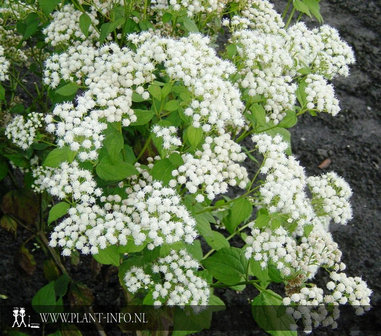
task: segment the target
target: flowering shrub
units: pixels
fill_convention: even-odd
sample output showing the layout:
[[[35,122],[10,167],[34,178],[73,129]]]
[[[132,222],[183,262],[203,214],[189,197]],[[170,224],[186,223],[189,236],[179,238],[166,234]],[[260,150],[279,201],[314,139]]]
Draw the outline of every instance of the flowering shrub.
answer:
[[[7,24],[0,29],[0,99],[6,124],[4,133],[10,144],[2,153],[13,168],[20,167],[25,175],[24,185],[42,196],[48,206],[38,229],[50,251],[67,277],[56,251],[67,257],[90,253],[98,263],[117,266],[122,287],[138,304],[161,306],[224,305],[212,290],[217,286],[240,290],[253,285],[260,293],[251,301],[253,317],[260,326],[273,335],[280,322],[294,335],[298,326],[307,332],[321,325],[335,328],[339,305],[352,304],[359,315],[369,309],[371,291],[361,278],[347,276],[340,252],[329,231],[330,222],[345,225],[352,218],[350,186],[334,172],[308,178],[297,159],[292,155],[289,128],[295,126],[298,117],[307,112],[313,115],[326,112],[334,116],[341,111],[330,80],[337,76],[347,76],[354,59],[353,52],[334,28],[324,25],[310,30],[302,21],[292,24],[295,11],[320,19],[318,0],[290,2],[282,18],[267,0],[192,1],[41,0],[27,3],[4,1],[0,19]],[[28,89],[20,76],[23,62],[29,62],[31,71],[40,81],[29,102],[19,100],[17,90]],[[321,288],[313,282],[320,268],[332,279]],[[218,53],[216,44],[218,32],[230,38]],[[284,292],[278,294],[268,288],[271,283],[284,283]],[[46,291],[46,285],[34,297],[36,307]],[[263,306],[276,307],[276,315],[263,313]],[[8,165],[1,165],[2,176],[7,175]],[[8,40],[19,41],[17,50]]]

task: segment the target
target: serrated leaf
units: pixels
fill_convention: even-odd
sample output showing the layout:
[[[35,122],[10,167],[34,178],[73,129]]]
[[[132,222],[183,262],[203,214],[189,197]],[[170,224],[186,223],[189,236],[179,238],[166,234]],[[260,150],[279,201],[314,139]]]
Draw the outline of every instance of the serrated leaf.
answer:
[[[248,261],[245,257],[242,250],[238,248],[231,247],[227,247],[219,250],[202,262],[209,272],[218,280],[225,284],[229,285],[233,285],[243,281],[246,279],[246,274],[248,265]]]
[[[279,127],[290,128],[294,126],[297,122],[297,117],[295,111],[289,110],[287,111],[286,112],[286,116],[282,119],[278,125]]]
[[[166,158],[155,162],[154,166],[152,169],[151,174],[154,179],[161,181],[165,184],[167,184],[172,178],[173,180],[172,171],[177,168],[168,158]]]
[[[65,202],[60,202],[53,206],[49,212],[48,221],[48,225],[65,215],[66,215],[69,208],[70,208],[70,204],[69,204]]]
[[[79,88],[79,86],[75,83],[71,82],[59,88],[54,92],[62,96],[70,96],[75,94]]]
[[[43,166],[53,167],[54,168],[58,167],[61,163],[66,162],[71,163],[74,159],[76,155],[76,152],[74,152],[67,146],[62,146],[64,147],[57,148],[53,150],[48,154],[43,163]]]
[[[102,179],[106,181],[120,181],[124,179],[129,176],[135,175],[139,174],[135,167],[131,164],[123,161],[112,161],[108,156],[104,156],[96,168],[96,172],[98,176]]]
[[[38,0],[39,5],[43,12],[47,15],[51,13],[61,1],[62,0]]]
[[[171,112],[176,111],[179,107],[179,103],[181,103],[177,100],[171,100],[167,102],[164,107],[164,110]]]
[[[227,55],[229,59],[232,59],[237,53],[237,48],[236,44],[229,44],[226,49]]]
[[[190,126],[185,130],[184,135],[185,138],[192,147],[196,148],[203,138],[203,132],[201,128],[196,128],[192,126]]]
[[[293,318],[286,313],[286,308],[282,304],[282,299],[279,295],[274,292],[270,290],[265,290],[260,293],[252,302],[252,314],[254,319],[261,328],[270,334],[274,336],[297,336],[296,331],[291,331],[291,326],[295,326],[296,324]]]
[[[300,0],[293,0],[293,4],[294,8],[300,12],[309,15],[307,16],[311,16],[310,10],[309,9],[307,5]]]
[[[195,33],[199,32],[199,30],[196,24],[193,20],[188,17],[185,17],[183,20],[183,24],[185,29],[189,32],[191,33]]]
[[[54,285],[55,292],[58,297],[63,297],[67,292],[68,286],[71,280],[69,276],[67,274],[63,274],[55,280]]]
[[[39,289],[32,299],[32,305],[35,311],[40,312],[45,312],[43,311],[47,308],[43,306],[55,306],[56,304],[56,296],[54,286],[54,281],[51,281],[46,285]],[[38,307],[41,306],[43,307]]]
[[[105,137],[103,141],[104,148],[105,148],[111,161],[114,162],[120,161],[120,157],[119,155],[124,146],[124,141],[122,133],[120,127],[120,123],[109,123],[107,128],[103,133]]]
[[[117,245],[112,245],[104,249],[100,250],[98,254],[93,255],[94,259],[98,261],[99,263],[109,265],[119,266],[120,264],[120,257],[119,250]]]
[[[91,19],[88,14],[84,13],[80,16],[79,23],[79,25],[82,32],[87,38],[89,34],[89,28],[91,23]]]
[[[308,8],[313,16],[317,19],[319,23],[323,23],[323,18],[320,13],[320,8],[319,1],[321,0],[303,0],[304,4],[309,7]]]
[[[245,198],[241,198],[233,201],[230,210],[228,218],[224,222],[226,227],[230,233],[233,233],[237,226],[241,223],[246,220],[251,216],[253,208],[251,203]]]
[[[131,126],[144,125],[150,122],[152,119],[155,113],[151,110],[134,109],[134,114],[135,114],[137,118],[136,122],[131,123]]]
[[[148,91],[151,95],[153,97],[159,101],[161,101],[162,98],[161,89],[158,85],[151,85],[148,87]]]

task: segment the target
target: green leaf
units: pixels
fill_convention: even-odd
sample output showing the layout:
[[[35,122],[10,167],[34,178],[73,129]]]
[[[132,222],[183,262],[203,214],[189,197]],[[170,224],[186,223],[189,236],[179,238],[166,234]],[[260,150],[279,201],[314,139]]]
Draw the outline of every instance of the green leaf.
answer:
[[[63,297],[67,292],[68,286],[71,280],[69,276],[66,274],[62,274],[60,277],[55,280],[54,285],[55,292],[58,297]]]
[[[40,21],[39,16],[35,13],[30,13],[24,21],[23,38],[25,40],[32,36],[33,35],[37,32]]]
[[[218,280],[228,285],[233,285],[243,281],[246,279],[246,274],[248,267],[248,261],[245,257],[242,250],[238,248],[232,247],[226,247],[228,248],[223,248],[216,252],[205,260],[204,259],[203,264],[214,277]]]
[[[261,127],[265,125],[266,125],[266,112],[262,105],[258,104],[252,104],[250,108],[251,114],[253,118],[249,120],[252,121],[253,127],[258,128],[256,127]]]
[[[0,84],[0,101],[3,100],[5,100],[5,91],[4,87]]]
[[[133,123],[131,123],[131,126],[144,125],[150,122],[154,115],[155,114],[154,111],[150,110],[134,109],[134,112],[137,118],[137,121]]]
[[[260,279],[261,284],[263,287],[267,287],[267,285],[270,281],[271,280],[268,274],[268,270],[267,268],[263,268],[260,266],[260,262],[257,261],[253,259],[250,259],[249,264],[249,273],[251,276],[255,276],[259,281]]]
[[[140,95],[135,92],[133,92],[132,95],[132,101],[135,102],[142,102],[146,100]]]
[[[279,295],[274,292],[270,290],[265,290],[260,293],[252,302],[252,314],[254,319],[260,327],[270,334],[274,336],[297,336],[297,331],[291,331],[291,326],[297,325],[293,318],[286,313],[286,307],[282,305],[282,299]]]
[[[124,179],[129,176],[135,175],[139,174],[135,167],[131,164],[123,161],[112,161],[109,156],[104,156],[96,168],[96,172],[98,176],[102,179],[106,181],[119,181]]]
[[[169,23],[167,22],[171,21],[172,17],[172,14],[168,12],[167,12],[163,15],[162,20],[163,23]]]
[[[319,1],[321,0],[303,0],[304,4],[309,7],[308,8],[312,14],[318,21],[319,23],[323,23],[323,18],[320,13],[320,8]]]
[[[236,44],[231,44],[227,46],[226,50],[228,58],[231,59],[236,55],[238,50],[237,51],[237,47]]]
[[[210,247],[216,250],[220,250],[220,249],[231,246],[224,236],[220,233],[211,229],[210,222],[214,220],[213,216],[207,213],[200,214],[194,215],[197,225],[197,229],[200,234],[205,240]]]
[[[87,38],[89,34],[89,28],[91,23],[91,19],[88,14],[84,13],[80,16],[79,23],[79,25],[82,32]]]
[[[296,95],[299,103],[301,107],[303,107],[307,105],[307,101],[306,96],[305,89],[307,85],[305,81],[304,80],[300,82],[296,91]]]
[[[225,221],[224,222],[226,226],[226,227],[230,233],[233,233],[237,226],[241,223],[246,220],[251,216],[253,208],[251,203],[245,198],[241,198],[233,201],[230,210],[229,215]]]
[[[43,163],[44,166],[47,166],[55,168],[59,166],[62,162],[67,162],[71,163],[74,159],[76,155],[76,152],[71,151],[71,149],[67,146],[62,146],[64,147],[57,148],[53,150],[48,154]]]
[[[158,85],[152,85],[152,84],[148,87],[148,91],[151,95],[151,96],[155,98],[159,101],[161,101],[162,98],[161,89]]]
[[[74,95],[77,91],[79,87],[76,83],[71,82],[59,88],[54,92],[62,96],[69,96]]]
[[[203,253],[200,240],[195,240],[191,245],[189,244],[185,244],[185,247],[187,251],[195,260],[200,261],[202,260],[203,254]]]
[[[313,230],[314,226],[313,224],[306,224],[308,225],[304,225],[303,228],[304,236],[307,237],[308,237],[312,230]]]
[[[183,22],[184,27],[187,31],[191,33],[195,33],[199,32],[199,30],[196,24],[193,20],[188,17],[184,17]]]
[[[51,13],[61,1],[62,0],[38,0],[39,5],[43,12],[47,15]]]
[[[32,305],[34,309],[38,312],[43,312],[44,308],[42,307],[37,307],[40,306],[55,306],[56,304],[55,284],[53,280],[46,285],[39,289],[32,299]]]
[[[117,245],[112,245],[104,249],[100,250],[99,249],[99,253],[94,255],[93,256],[96,261],[102,264],[118,266],[120,265],[120,258],[119,249]]]
[[[0,181],[4,179],[7,175],[8,173],[8,165],[6,161],[2,158],[0,158]]]
[[[181,103],[177,100],[171,100],[167,102],[164,107],[164,110],[171,112],[176,111],[179,107],[179,103]]]
[[[124,146],[124,141],[122,133],[120,128],[121,126],[119,122],[115,122],[117,123],[109,123],[107,128],[104,132],[105,137],[103,143],[104,147],[106,150],[108,154],[111,161],[114,162],[120,161],[120,155],[119,155]]]
[[[287,111],[286,112],[286,116],[282,119],[278,125],[279,127],[290,128],[294,126],[297,122],[297,117],[295,111],[289,110]]]
[[[154,166],[152,169],[151,174],[154,179],[161,181],[165,184],[167,184],[172,178],[173,180],[172,171],[177,168],[171,161],[170,159],[166,158],[155,162]]]
[[[283,278],[280,271],[277,269],[275,265],[271,264],[269,264],[268,267],[268,274],[270,278],[273,282],[280,283],[284,282],[283,281]]]
[[[310,10],[309,9],[307,5],[300,0],[293,0],[293,4],[294,8],[300,12],[309,15],[307,16],[311,16]]]
[[[192,126],[190,126],[185,130],[184,135],[185,138],[193,148],[197,147],[198,145],[201,141],[203,137],[203,132],[201,128],[196,128]]]
[[[65,215],[70,207],[70,204],[69,204],[65,202],[60,202],[53,206],[49,212],[48,221],[48,225],[52,223],[54,221],[60,218]]]
[[[262,228],[267,226],[270,220],[270,217],[268,213],[267,209],[263,208],[257,212],[257,217],[255,220],[255,226],[258,228]]]
[[[118,250],[120,254],[129,253],[133,253],[142,251],[145,248],[146,244],[147,243],[144,243],[140,245],[135,245],[134,241],[132,238],[128,239],[128,240],[126,245],[120,245],[118,248]]]

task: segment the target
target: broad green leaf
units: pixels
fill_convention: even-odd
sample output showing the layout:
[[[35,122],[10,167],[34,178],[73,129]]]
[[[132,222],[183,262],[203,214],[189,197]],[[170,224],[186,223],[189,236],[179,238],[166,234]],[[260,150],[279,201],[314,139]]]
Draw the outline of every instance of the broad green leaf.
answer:
[[[154,111],[150,110],[134,109],[134,112],[137,118],[137,121],[133,123],[131,123],[131,126],[144,125],[150,122],[154,115],[155,114]]]
[[[136,157],[134,152],[132,148],[128,145],[125,144],[124,146],[125,156],[125,161],[132,164],[136,161]]]
[[[163,15],[162,20],[163,23],[169,23],[167,22],[171,21],[172,17],[172,14],[168,12],[167,12]]]
[[[173,180],[172,171],[177,168],[168,158],[160,160],[158,162],[157,160],[152,169],[151,174],[154,179],[161,181],[165,184],[167,184],[172,178]]]
[[[87,38],[89,34],[89,28],[91,23],[91,19],[88,14],[84,13],[80,16],[79,23],[79,25],[82,32]]]
[[[40,20],[37,14],[35,13],[30,13],[24,21],[24,27],[25,27],[23,31],[23,39],[26,40],[37,32]]]
[[[120,245],[118,249],[118,250],[120,254],[129,253],[133,253],[142,251],[145,248],[146,244],[144,243],[140,245],[135,245],[134,240],[131,238],[130,240],[129,238],[126,245]]]
[[[305,3],[300,0],[293,0],[293,4],[294,8],[300,12],[309,15],[307,16],[311,16],[311,15],[310,11],[308,7]]]
[[[234,285],[245,280],[248,269],[248,261],[245,257],[242,250],[238,248],[232,247],[226,247],[228,248],[223,248],[213,254],[205,260],[204,259],[203,264],[214,277],[218,280],[225,284],[230,285]]]
[[[296,91],[296,95],[299,103],[301,107],[303,107],[307,105],[307,102],[305,90],[306,86],[307,86],[305,81],[304,80],[300,82]]]
[[[54,221],[60,218],[65,215],[70,207],[70,204],[69,204],[65,202],[60,202],[53,206],[49,212],[48,221],[48,225],[52,223]]]
[[[252,314],[254,319],[260,327],[268,333],[274,336],[297,336],[297,331],[291,331],[291,327],[296,325],[294,319],[286,313],[286,307],[282,305],[282,299],[279,295],[274,292],[270,290],[265,290],[260,293],[252,302]]]
[[[226,49],[227,55],[229,59],[232,59],[237,53],[237,48],[236,44],[229,44]]]
[[[203,137],[203,132],[201,128],[196,128],[192,126],[190,126],[185,130],[184,135],[185,138],[193,148],[197,147],[198,145],[201,141]]]
[[[258,228],[262,228],[267,226],[270,220],[270,217],[268,213],[267,209],[263,208],[257,212],[257,217],[255,220],[255,226]]]
[[[281,283],[283,282],[283,278],[280,271],[277,269],[275,265],[271,264],[269,264],[268,267],[268,274],[271,280],[272,281],[277,283]]]
[[[186,249],[187,251],[195,260],[200,261],[201,261],[203,256],[203,252],[201,246],[200,240],[195,240],[191,245],[189,244],[185,244]]]
[[[323,18],[320,13],[320,8],[319,1],[321,0],[303,0],[304,4],[308,6],[308,8],[312,14],[318,21],[319,23],[323,23]]]
[[[77,91],[79,87],[76,83],[71,82],[59,88],[55,91],[56,93],[62,96],[69,96],[74,95]]]
[[[185,17],[183,20],[183,24],[185,29],[189,32],[191,33],[195,33],[199,32],[199,30],[196,24],[193,20],[188,17]]]
[[[268,270],[267,267],[263,268],[261,267],[260,262],[255,260],[252,257],[249,262],[249,273],[251,276],[255,276],[258,280],[260,280],[262,286],[264,287],[268,286],[267,285],[270,281],[271,280],[268,274]]]
[[[112,245],[104,249],[100,250],[99,249],[99,253],[94,255],[93,256],[95,260],[102,264],[118,266],[120,265],[120,258],[119,249],[117,245]]]
[[[265,124],[266,126],[266,112],[262,105],[258,104],[252,104],[250,108],[253,118],[253,120],[251,120],[255,128],[264,126]]]
[[[237,226],[241,223],[246,220],[251,216],[253,208],[251,203],[245,198],[241,198],[233,201],[230,210],[229,215],[225,221],[224,222],[226,227],[230,233],[233,233]]]
[[[210,214],[206,213],[194,215],[197,225],[197,229],[200,234],[205,240],[210,247],[216,250],[219,250],[230,246],[229,243],[224,236],[220,233],[211,229],[210,222],[215,220],[212,216],[210,219]]]
[[[278,125],[278,127],[289,128],[293,127],[297,122],[297,119],[295,111],[289,110],[287,111],[286,112],[286,116],[282,119]]]
[[[179,103],[181,103],[177,100],[171,100],[169,101],[165,104],[164,109],[167,111],[172,112],[178,109],[179,107]]]
[[[55,306],[56,304],[55,283],[53,280],[46,285],[39,289],[32,299],[32,305],[34,309],[38,312],[43,312],[44,308],[42,307],[39,308],[38,306]]]
[[[64,147],[57,148],[53,150],[48,154],[43,163],[44,166],[47,166],[55,168],[59,166],[62,162],[67,162],[71,163],[74,159],[76,155],[76,152],[74,152],[67,146],[62,146]]]
[[[106,181],[119,181],[124,179],[129,176],[135,175],[139,174],[135,167],[131,164],[123,161],[112,161],[109,156],[104,156],[96,168],[96,172],[98,176],[102,179]]]
[[[51,13],[61,1],[62,0],[38,0],[39,5],[43,12],[47,15]]]
[[[3,100],[5,100],[5,91],[4,87],[0,84],[0,101]]]
[[[120,127],[120,123],[109,123],[107,128],[104,132],[104,136],[105,136],[103,143],[104,147],[108,153],[109,157],[112,162],[116,162],[120,160],[120,155],[119,155],[124,146],[124,141],[122,133]]]
[[[69,276],[66,274],[62,274],[60,277],[55,280],[54,285],[55,292],[58,297],[63,297],[67,292],[68,286],[71,280]]]
[[[161,101],[162,98],[161,89],[158,85],[151,85],[148,87],[148,91],[151,95],[153,97],[159,101]]]

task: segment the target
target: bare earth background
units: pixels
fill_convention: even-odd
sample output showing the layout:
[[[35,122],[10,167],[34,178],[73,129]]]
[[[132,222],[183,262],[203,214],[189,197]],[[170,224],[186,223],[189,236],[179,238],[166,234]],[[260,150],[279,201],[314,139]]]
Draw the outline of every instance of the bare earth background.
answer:
[[[333,225],[331,230],[343,253],[343,260],[347,266],[347,273],[352,276],[362,276],[373,291],[372,302],[374,308],[364,317],[356,317],[353,313],[343,314],[339,321],[339,329],[334,331],[322,328],[315,330],[312,335],[347,335],[356,336],[381,335],[381,256],[380,252],[381,242],[381,191],[381,106],[381,0],[323,0],[321,6],[325,23],[335,27],[340,31],[342,38],[352,45],[356,55],[357,63],[352,68],[350,78],[340,78],[334,82],[338,98],[341,102],[342,112],[335,118],[322,114],[315,118],[305,115],[292,130],[293,152],[311,176],[334,170],[348,181],[353,189],[352,204],[355,218],[346,226]],[[2,304],[18,306],[29,303],[36,291],[47,283],[43,275],[42,268],[43,252],[37,248],[33,253],[37,262],[37,270],[31,275],[27,275],[19,268],[14,260],[20,245],[28,236],[26,232],[19,231],[16,240],[4,230],[0,228],[0,273],[0,293],[9,297]],[[82,258],[78,266],[67,265],[73,278],[85,283],[94,293],[96,304],[115,304],[123,301],[116,272],[112,267],[104,267],[100,270],[91,266],[91,258]],[[203,335],[263,335],[264,333],[256,326],[247,310],[243,309],[234,318],[220,314],[215,315],[212,324],[212,330],[202,332]],[[228,304],[244,307],[258,293],[253,289],[248,289],[238,294],[230,290],[220,290],[216,293]],[[331,164],[323,171],[317,167],[324,159],[331,159]],[[285,1],[276,1],[276,6],[281,12],[284,7]],[[325,274],[317,274],[318,281],[325,281]],[[2,196],[7,190],[6,185],[1,185],[0,190]],[[33,249],[32,243],[27,245],[28,249]],[[222,326],[227,331],[217,331]]]

